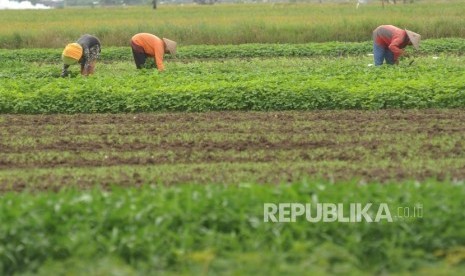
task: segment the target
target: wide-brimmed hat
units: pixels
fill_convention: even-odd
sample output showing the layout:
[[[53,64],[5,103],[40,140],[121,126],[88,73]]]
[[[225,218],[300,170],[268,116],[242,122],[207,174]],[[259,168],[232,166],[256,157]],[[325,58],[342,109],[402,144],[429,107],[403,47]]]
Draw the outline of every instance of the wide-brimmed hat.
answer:
[[[62,54],[62,58],[65,59],[65,57],[68,61],[71,59],[76,60],[76,62],[80,60],[82,56],[83,52],[83,50],[82,46],[77,43],[69,43],[65,48]]]
[[[411,42],[415,49],[419,50],[420,39],[421,41],[421,35],[406,29],[405,30]]]
[[[164,41],[166,46],[166,50],[172,55],[176,55],[176,50],[177,44],[176,42],[166,38],[163,38],[163,42]]]

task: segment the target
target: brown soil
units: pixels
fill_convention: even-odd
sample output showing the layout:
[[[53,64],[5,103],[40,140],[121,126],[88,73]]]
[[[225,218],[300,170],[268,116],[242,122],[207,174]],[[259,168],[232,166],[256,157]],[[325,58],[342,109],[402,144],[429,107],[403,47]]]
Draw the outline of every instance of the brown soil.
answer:
[[[166,184],[220,182],[242,182],[247,180],[266,183],[293,182],[305,177],[335,179],[362,179],[366,181],[379,181],[434,178],[465,179],[465,113],[461,110],[386,110],[382,111],[252,112],[168,113],[137,114],[21,115],[3,115],[0,119],[0,190],[20,190],[32,186],[36,189],[48,189],[69,184],[87,187],[95,185],[137,185],[160,181]],[[138,168],[157,168],[161,166],[183,167],[176,173],[157,172],[153,173],[137,172]],[[82,173],[78,176],[71,171],[78,168],[91,170],[88,174]],[[222,164],[229,164],[228,169],[218,173],[212,172]],[[92,172],[97,168],[109,168],[103,175]],[[55,174],[54,169],[70,169]],[[6,173],[13,170],[20,175],[16,176]],[[250,164],[250,170],[245,166],[240,164]]]

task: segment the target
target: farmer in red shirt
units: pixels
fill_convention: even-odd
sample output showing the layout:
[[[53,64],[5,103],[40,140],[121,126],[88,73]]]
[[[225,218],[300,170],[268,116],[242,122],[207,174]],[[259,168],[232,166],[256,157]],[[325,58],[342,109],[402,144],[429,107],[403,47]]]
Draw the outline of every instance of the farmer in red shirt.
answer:
[[[373,48],[375,65],[382,65],[385,59],[387,64],[398,64],[399,57],[404,54],[404,48],[408,45],[413,45],[415,49],[419,50],[419,45],[421,37],[420,35],[411,31],[405,29],[401,29],[392,25],[382,25],[373,30],[373,38],[374,44]]]
[[[146,60],[146,56],[153,57],[158,70],[160,72],[164,70],[163,59],[165,53],[168,53],[172,55],[176,55],[176,42],[173,41],[166,38],[161,39],[153,34],[145,33],[140,33],[133,36],[131,40],[131,46],[134,59],[137,68],[141,69]]]

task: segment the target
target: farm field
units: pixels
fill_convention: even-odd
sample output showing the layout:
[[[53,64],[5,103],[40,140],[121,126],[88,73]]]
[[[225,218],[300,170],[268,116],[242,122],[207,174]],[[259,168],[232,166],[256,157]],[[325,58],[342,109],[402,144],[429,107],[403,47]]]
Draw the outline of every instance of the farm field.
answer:
[[[12,10],[0,10],[0,48],[60,48],[85,33],[91,33],[100,38],[104,46],[127,46],[133,34],[140,32],[151,32],[179,41],[181,45],[215,45],[257,43],[300,43],[338,41],[355,42],[371,40],[371,33],[376,26],[387,23],[410,29],[422,34],[423,39],[432,39],[453,37],[465,38],[464,20],[465,7],[462,0],[420,0],[413,4],[388,5],[384,9],[376,0],[356,10],[354,1],[343,3],[313,3],[235,4],[195,5],[162,5],[156,10],[152,10],[150,6],[115,8],[76,8],[57,10],[16,11]]]
[[[245,112],[172,113],[155,113],[91,115],[4,115],[0,124],[2,159],[0,163],[0,189],[4,191],[15,190],[44,190],[71,187],[90,188],[97,184],[106,187],[113,185],[128,187],[139,186],[145,183],[157,183],[170,185],[188,183],[228,183],[232,184],[249,183],[274,184],[298,182],[309,177],[334,181],[390,182],[406,180],[457,180],[465,178],[465,116],[461,110],[389,110],[383,111]]]
[[[465,122],[465,36],[463,29],[464,4],[459,1],[422,1],[413,5],[368,5],[356,10],[352,4],[304,4],[181,6],[162,5],[155,13],[145,7],[102,9],[69,9],[46,11],[0,11],[0,275],[309,275],[462,275],[465,270]],[[317,204],[345,205],[339,216],[352,216],[355,204],[374,205],[366,215],[375,217],[379,208],[387,205],[393,220],[370,221],[309,221],[303,215],[294,222],[265,222],[267,203],[310,203],[314,212]],[[371,29],[387,20],[420,32],[424,38],[420,51],[407,50],[411,57],[402,59],[399,66],[373,67]],[[158,73],[150,61],[143,70],[135,70],[128,41],[132,34],[142,31],[155,32],[180,41],[177,58],[165,56],[166,72]],[[71,76],[60,78],[62,46],[88,31],[100,37],[104,46],[94,76],[80,77],[78,66],[71,66]],[[48,24],[34,24],[46,18]],[[83,13],[88,24],[82,25]]]
[[[79,68],[71,67],[72,78],[60,78],[59,51],[35,50],[1,51],[5,61],[1,66],[0,113],[77,113],[179,111],[262,110],[369,109],[392,108],[463,108],[465,104],[463,74],[465,68],[462,39],[442,39],[426,42],[424,53],[412,53],[413,58],[403,60],[399,67],[385,66],[378,68],[370,65],[374,62],[366,43],[345,44],[341,43],[320,44],[316,48],[309,44],[294,46],[289,44],[272,46],[281,56],[271,57],[273,51],[267,50],[266,45],[257,44],[234,48],[227,46],[201,47],[188,47],[185,55],[166,62],[167,70],[159,74],[153,67],[137,71],[130,60],[130,50],[126,48],[110,48],[97,66],[97,74],[88,79],[77,76]],[[50,57],[41,61],[33,60],[34,55]],[[245,58],[239,56],[244,52],[248,52]]]
[[[186,274],[283,273],[353,274],[402,273],[460,273],[463,254],[464,189],[465,153],[463,114],[460,110],[381,110],[377,111],[320,111],[164,113],[47,115],[3,115],[0,123],[2,158],[0,165],[0,185],[2,193],[0,204],[0,261],[4,273],[34,271],[42,275],[59,272],[101,274],[123,272],[131,275],[150,273]],[[263,204],[267,202],[312,202],[389,204],[394,216],[399,208],[422,207],[422,217],[398,217],[392,222],[362,223],[310,223],[302,219],[294,223],[263,223]]]

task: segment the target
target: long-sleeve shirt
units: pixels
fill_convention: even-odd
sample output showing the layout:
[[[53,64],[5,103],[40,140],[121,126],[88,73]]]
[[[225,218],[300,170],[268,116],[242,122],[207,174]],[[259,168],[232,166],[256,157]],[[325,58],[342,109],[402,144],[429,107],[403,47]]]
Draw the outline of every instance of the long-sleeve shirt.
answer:
[[[146,33],[140,33],[132,36],[132,41],[137,45],[143,48],[146,55],[153,57],[158,70],[159,71],[164,71],[163,59],[165,51],[165,46],[163,40],[156,36],[152,34]]]
[[[83,49],[83,53],[81,58],[78,62],[81,66],[81,72],[86,72],[93,63],[99,58],[101,51],[101,45],[99,40],[95,37],[91,35],[85,34],[78,39],[76,43],[78,43]],[[64,64],[62,71],[62,77],[68,74],[67,69],[68,71],[69,65]]]
[[[378,27],[373,31],[373,38],[374,42],[380,46],[387,48],[394,53],[394,61],[397,61],[398,59],[404,52],[403,48],[410,44],[410,41],[407,34],[405,30],[399,28],[392,25],[382,25]]]

